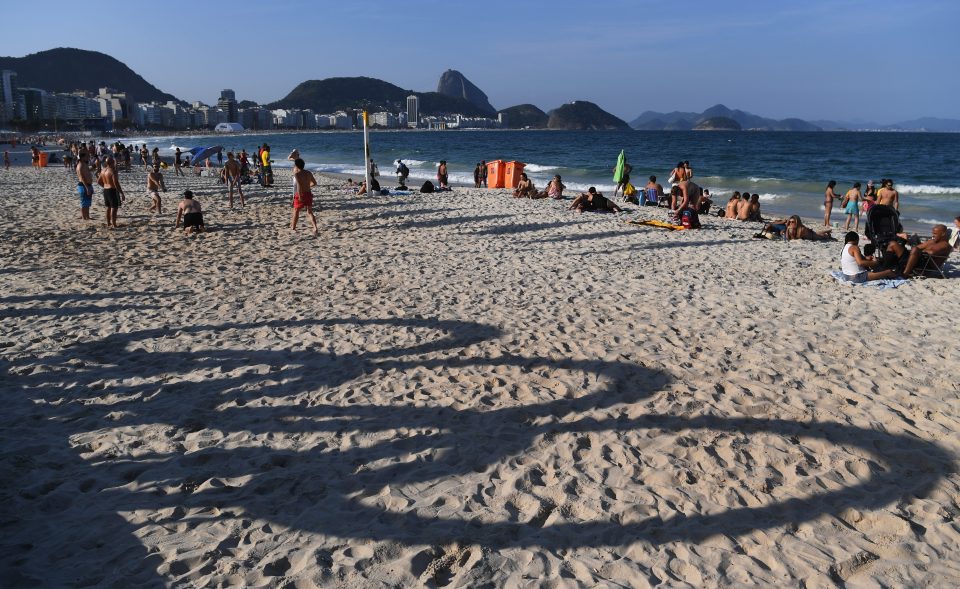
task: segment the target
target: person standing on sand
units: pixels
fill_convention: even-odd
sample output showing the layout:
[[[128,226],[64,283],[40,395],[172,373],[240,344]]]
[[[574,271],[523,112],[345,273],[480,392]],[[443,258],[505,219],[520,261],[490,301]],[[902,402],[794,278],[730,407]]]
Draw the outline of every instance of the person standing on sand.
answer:
[[[481,188],[481,181],[482,167],[480,163],[478,162],[474,170],[473,176],[474,178],[474,188]]]
[[[400,187],[406,187],[406,182],[409,176],[409,169],[399,158],[396,162],[396,174],[398,179],[398,183]]]
[[[111,157],[107,157],[104,167],[98,179],[98,184],[103,187],[104,202],[107,210],[107,226],[117,228],[117,214],[123,200],[125,200],[125,195],[116,172],[116,161]]]
[[[31,152],[32,166],[39,171],[40,167],[40,157],[38,148],[35,146],[31,146]]]
[[[899,193],[893,187],[893,179],[883,179],[881,189],[877,193],[877,204],[882,205],[891,206],[899,213]]]
[[[294,161],[294,175],[295,191],[293,201],[293,211],[291,225],[291,230],[295,231],[301,209],[306,209],[310,217],[313,228],[313,236],[318,235],[318,226],[313,210],[313,196],[311,191],[312,187],[318,185],[314,176],[310,171],[305,170],[305,162],[299,158]]]
[[[437,177],[438,181],[438,189],[449,189],[448,182],[448,172],[447,165],[445,160],[441,160],[438,167]]]
[[[91,220],[89,212],[92,203],[93,191],[92,183],[93,181],[92,173],[88,164],[88,152],[84,150],[80,150],[78,156],[78,163],[76,167],[77,179],[78,179],[77,192],[80,198],[81,216],[81,220]]]
[[[830,222],[834,199],[838,198],[838,195],[834,192],[837,182],[834,180],[830,180],[825,190],[824,205],[825,211],[824,222],[824,226],[830,227]]]
[[[149,153],[147,149],[146,144],[142,144],[139,152],[141,164],[145,170],[148,168],[148,163]],[[179,147],[178,150],[179,153]]]
[[[481,181],[484,188],[488,187],[487,181],[488,173],[486,161],[482,160],[480,163],[481,167]]]
[[[264,143],[260,155],[262,163],[263,177],[263,186],[268,187],[273,185],[273,176],[270,155],[270,149],[268,144]]]
[[[841,208],[843,208],[846,215],[846,220],[844,230],[848,232],[851,219],[856,218],[855,231],[859,230],[860,217],[859,210],[859,203],[861,196],[861,186],[860,182],[855,182],[850,190],[846,192],[841,203]]]
[[[174,160],[175,176],[186,176],[182,170],[182,153],[179,147],[177,147],[175,153]]]
[[[863,194],[862,211],[863,214],[868,214],[871,208],[876,205],[876,192],[873,181],[869,180]]]
[[[241,173],[239,163],[235,160],[233,152],[228,152],[227,156],[228,160],[224,169],[229,192],[229,202],[230,208],[233,208],[233,195],[235,185],[239,195],[240,206],[245,207],[245,202],[241,186]]]
[[[4,166],[6,170],[9,170],[10,164],[9,150],[4,150]]]
[[[147,178],[147,189],[148,193],[151,197],[151,204],[150,211],[154,211],[158,214],[162,214],[160,191],[166,192],[167,191],[160,168],[160,166],[155,166]]]

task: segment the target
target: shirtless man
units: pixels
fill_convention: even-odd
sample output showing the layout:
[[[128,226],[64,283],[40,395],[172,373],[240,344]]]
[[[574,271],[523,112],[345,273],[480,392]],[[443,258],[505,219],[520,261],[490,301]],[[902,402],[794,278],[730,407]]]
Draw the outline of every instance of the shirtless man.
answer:
[[[893,183],[892,179],[883,179],[881,188],[877,192],[876,196],[878,205],[884,205],[893,207],[897,211],[899,212],[899,193],[893,187]]]
[[[518,198],[527,197],[533,198],[537,193],[533,182],[528,178],[526,173],[521,173],[521,178],[518,184],[517,189],[513,192],[513,196]]]
[[[855,182],[851,188],[845,194],[842,201],[841,206],[846,214],[845,231],[848,231],[851,220],[855,217],[856,221],[855,226],[855,230],[859,230],[860,215],[859,206],[859,202],[861,198],[861,186],[860,182]]]
[[[297,158],[294,163],[294,172],[295,192],[293,202],[293,211],[291,225],[291,230],[296,230],[300,210],[305,208],[310,217],[312,223],[314,236],[318,235],[318,228],[316,218],[313,212],[313,196],[311,190],[312,187],[318,185],[314,176],[310,171],[305,170],[305,163],[301,158]]]
[[[930,258],[940,268],[948,257],[952,249],[948,240],[948,233],[945,225],[937,224],[931,230],[932,238],[912,248],[908,255],[903,245],[895,240],[890,242],[887,249],[897,255],[901,262],[905,259],[902,275],[906,277],[917,275],[923,275],[931,277],[940,277],[939,272],[929,270],[925,272],[923,268]]]
[[[677,209],[677,213],[676,217],[679,218],[682,213],[685,209],[689,208],[696,212],[699,208],[699,203],[702,193],[702,189],[691,180],[685,179],[678,184],[680,191],[680,201]]]
[[[86,150],[81,150],[78,155],[78,163],[76,167],[76,172],[78,181],[77,188],[77,192],[80,198],[81,208],[81,218],[84,220],[91,220],[89,210],[92,203],[93,191],[92,183],[93,181],[92,173],[88,164],[88,154]]]
[[[830,180],[826,188],[825,193],[824,208],[825,206],[824,226],[830,227],[830,222],[834,199],[839,198],[834,189],[837,183],[835,180]]]
[[[189,189],[183,192],[183,198],[178,205],[175,229],[180,226],[181,217],[184,223],[185,233],[197,232],[196,233],[204,232],[205,228],[200,204],[193,199],[193,194]]]
[[[749,193],[745,193],[741,196],[741,200],[737,203],[736,218],[741,221],[746,221],[750,219],[751,198]]]
[[[228,158],[226,165],[224,167],[226,178],[225,178],[229,188],[229,204],[231,209],[233,206],[233,194],[234,186],[236,186],[239,195],[240,207],[246,206],[240,182],[241,176],[240,164],[235,160],[233,152],[228,152],[227,156]]]
[[[167,190],[160,170],[160,166],[155,165],[152,171],[148,174],[147,181],[147,188],[148,194],[152,197],[150,211],[156,211],[157,214],[162,214],[160,191],[166,192]]]
[[[125,194],[122,188],[115,168],[116,163],[113,157],[107,157],[104,167],[98,179],[98,184],[102,186],[105,206],[107,211],[107,226],[117,228],[117,213],[122,201],[125,200]]]

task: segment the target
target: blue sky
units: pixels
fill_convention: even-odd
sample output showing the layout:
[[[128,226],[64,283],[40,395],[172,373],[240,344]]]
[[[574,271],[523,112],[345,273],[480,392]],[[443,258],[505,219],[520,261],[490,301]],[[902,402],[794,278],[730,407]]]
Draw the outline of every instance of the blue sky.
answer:
[[[145,2],[83,3],[46,0],[41,8],[28,2],[4,4],[0,36],[0,55],[19,56],[62,45],[100,51],[118,58],[156,86],[185,100],[215,101],[221,88],[235,88],[238,98],[267,102],[281,98],[302,80],[340,76],[371,76],[414,90],[435,90],[441,72],[456,68],[486,92],[496,108],[531,102],[546,110],[576,99],[589,100],[627,121],[646,110],[700,110],[718,103],[766,116],[891,122],[925,116],[960,118],[960,34],[960,2],[953,0],[688,1],[683,3],[617,0],[533,2],[524,0],[469,2],[430,0],[315,2],[304,1],[175,3]]]

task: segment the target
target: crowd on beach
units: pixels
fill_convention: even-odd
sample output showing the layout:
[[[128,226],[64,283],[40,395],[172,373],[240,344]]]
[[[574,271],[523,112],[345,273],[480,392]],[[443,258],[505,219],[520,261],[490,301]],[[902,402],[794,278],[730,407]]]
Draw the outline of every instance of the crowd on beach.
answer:
[[[824,192],[824,230],[807,227],[798,215],[767,221],[761,216],[760,194],[735,191],[723,207],[716,208],[715,216],[729,220],[765,223],[755,238],[820,241],[834,240],[830,224],[835,201],[846,216],[840,266],[845,279],[857,283],[881,279],[920,276],[944,276],[943,264],[960,239],[960,217],[955,218],[952,235],[942,223],[933,227],[931,239],[922,243],[918,236],[904,234],[899,223],[900,200],[892,179],[883,178],[878,190],[871,179],[864,190],[857,181],[840,197],[835,179],[828,182]],[[164,161],[156,147],[151,151],[145,146],[74,141],[64,146],[63,166],[75,169],[82,220],[90,220],[94,180],[102,187],[107,227],[116,228],[118,212],[127,195],[120,179],[120,170],[130,171],[136,162],[147,172],[145,189],[150,198],[150,212],[163,214],[162,193],[167,192],[167,182],[162,173],[171,166]],[[632,166],[625,163],[614,169],[616,186],[610,199],[593,187],[574,196],[568,209],[581,213],[589,211],[623,212],[619,202],[670,209],[667,223],[656,222],[657,226],[678,229],[701,229],[700,215],[709,215],[713,204],[709,190],[696,184],[690,161],[680,161],[668,174],[669,193],[653,174],[641,189],[631,183]],[[250,154],[244,149],[227,152],[224,163],[222,149],[195,154],[182,152],[178,147],[172,159],[173,176],[185,176],[185,168],[197,176],[214,176],[225,188],[231,209],[236,191],[240,208],[246,205],[242,185],[273,186],[275,181],[269,144],[263,144]],[[309,216],[315,236],[318,232],[312,189],[318,183],[295,148],[287,158],[293,163],[293,211],[290,227],[295,230],[302,212]],[[527,173],[521,173],[512,194],[516,198],[564,200],[566,188],[558,173],[539,191]],[[201,206],[190,190],[185,190],[178,204],[174,228],[182,226],[187,233],[206,231]],[[346,187],[359,195],[391,193],[380,186],[380,171],[372,158],[366,163],[371,185],[348,180]],[[435,184],[429,180],[418,189],[422,193],[451,191],[447,161],[439,161]],[[399,158],[395,168],[398,184],[394,192],[412,191],[406,185],[411,171]],[[486,161],[479,161],[473,170],[474,188],[487,187],[488,175]],[[871,214],[885,213],[893,221],[881,236],[870,223]],[[868,215],[867,234],[872,243],[861,251],[859,247],[860,216]],[[30,155],[34,166],[40,168],[41,150],[33,144]],[[4,167],[10,167],[9,153],[4,151]]]

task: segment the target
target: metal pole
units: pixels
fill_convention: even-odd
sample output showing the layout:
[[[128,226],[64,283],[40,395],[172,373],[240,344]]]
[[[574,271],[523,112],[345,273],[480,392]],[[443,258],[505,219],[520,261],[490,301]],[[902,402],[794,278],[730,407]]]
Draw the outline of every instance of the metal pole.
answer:
[[[372,196],[373,194],[371,181],[370,154],[369,132],[368,125],[368,111],[363,111],[362,116],[363,124],[364,146],[365,172],[365,179],[367,190],[367,195]]]

